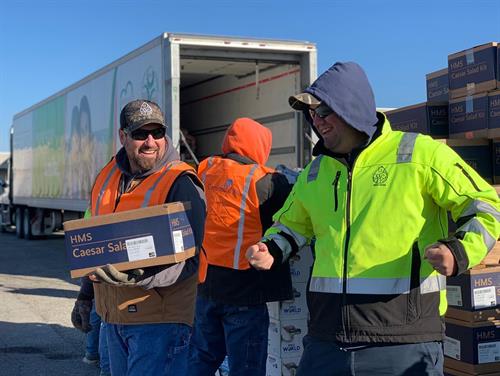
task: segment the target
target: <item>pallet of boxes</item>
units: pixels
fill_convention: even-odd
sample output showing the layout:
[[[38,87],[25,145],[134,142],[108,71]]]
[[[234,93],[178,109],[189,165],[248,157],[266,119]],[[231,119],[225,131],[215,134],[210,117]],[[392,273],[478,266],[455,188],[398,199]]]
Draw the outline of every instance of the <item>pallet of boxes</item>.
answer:
[[[269,314],[270,318],[268,348],[267,368],[266,373],[267,376],[295,376],[303,349],[302,339],[307,332],[308,311],[306,301],[307,282],[310,274],[310,270],[313,262],[312,252],[310,247],[306,247],[290,259],[290,269],[292,278],[293,298],[288,301],[268,303]]]
[[[498,192],[500,185],[500,43],[492,42],[448,55],[448,68],[427,74],[427,101],[422,103],[386,112],[393,129],[427,134],[446,143],[453,149],[487,181],[495,184]],[[447,285],[447,295],[449,306],[446,316],[446,337],[444,342],[445,364],[445,375],[467,376],[472,375],[500,375],[500,247],[498,241],[496,246],[481,264],[460,276],[448,278]]]

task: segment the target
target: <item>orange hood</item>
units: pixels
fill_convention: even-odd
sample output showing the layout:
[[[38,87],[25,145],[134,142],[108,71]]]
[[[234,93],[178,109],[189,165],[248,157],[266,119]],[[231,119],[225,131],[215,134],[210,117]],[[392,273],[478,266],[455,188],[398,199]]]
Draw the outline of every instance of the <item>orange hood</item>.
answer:
[[[259,164],[264,165],[267,161],[270,154],[272,143],[272,134],[270,130],[259,123],[249,118],[237,118],[228,129],[223,140],[222,151],[225,154],[234,153],[249,158]]]

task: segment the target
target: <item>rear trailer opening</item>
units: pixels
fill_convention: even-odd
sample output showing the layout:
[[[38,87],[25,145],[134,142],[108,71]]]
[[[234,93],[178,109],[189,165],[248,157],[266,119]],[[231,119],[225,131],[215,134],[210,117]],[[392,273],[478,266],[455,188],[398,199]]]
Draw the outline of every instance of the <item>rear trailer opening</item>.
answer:
[[[274,167],[280,163],[292,168],[300,166],[304,163],[304,155],[309,155],[309,143],[304,141],[302,122],[298,114],[291,110],[288,104],[288,97],[298,92],[301,87],[300,81],[301,71],[299,63],[244,59],[239,60],[210,57],[185,56],[181,54],[180,63],[180,128],[185,140],[180,142],[181,156],[183,160],[194,163],[214,154],[220,154],[222,141],[226,130],[237,117],[248,117],[254,119],[270,129],[273,135],[271,155],[267,164]]]

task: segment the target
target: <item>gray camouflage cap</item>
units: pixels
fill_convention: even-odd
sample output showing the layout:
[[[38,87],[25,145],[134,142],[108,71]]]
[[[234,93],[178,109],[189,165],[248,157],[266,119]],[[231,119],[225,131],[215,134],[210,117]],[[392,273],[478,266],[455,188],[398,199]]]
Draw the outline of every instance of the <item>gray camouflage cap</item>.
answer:
[[[120,129],[124,130],[128,132],[132,132],[148,124],[158,124],[166,128],[163,114],[159,106],[155,103],[151,101],[142,99],[132,101],[125,105],[120,114]]]

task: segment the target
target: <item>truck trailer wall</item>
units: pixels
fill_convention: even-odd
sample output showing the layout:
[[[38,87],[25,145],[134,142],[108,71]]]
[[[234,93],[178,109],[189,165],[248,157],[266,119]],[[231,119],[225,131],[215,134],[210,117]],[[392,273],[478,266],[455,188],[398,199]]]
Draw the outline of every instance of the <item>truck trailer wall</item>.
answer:
[[[85,80],[61,94],[14,119],[14,158],[13,171],[14,203],[58,209],[84,211],[88,204],[92,185],[98,172],[110,159],[120,146],[117,132],[119,125],[119,114],[124,105],[132,99],[143,98],[162,103],[163,97],[160,89],[161,75],[161,60],[160,45],[150,49],[105,71],[91,79]]]

